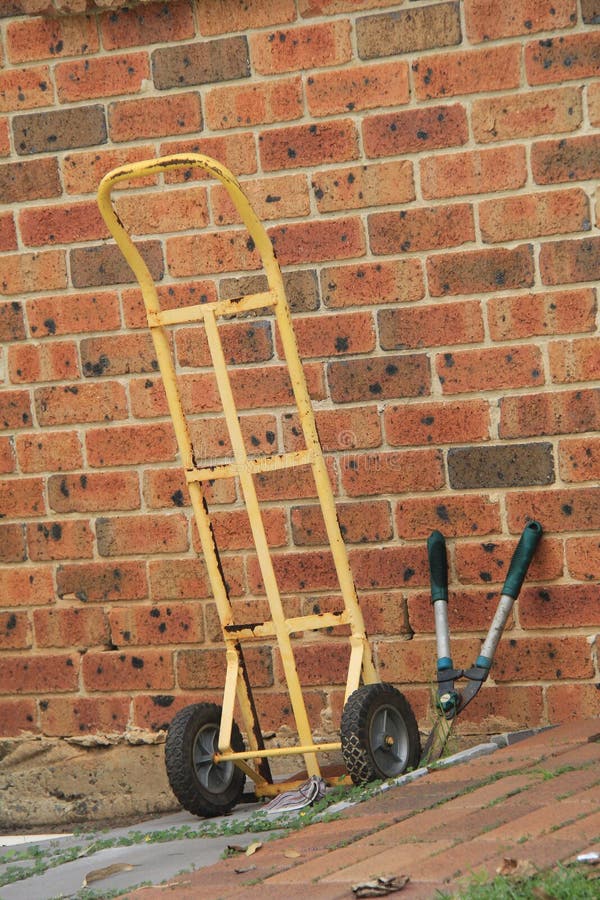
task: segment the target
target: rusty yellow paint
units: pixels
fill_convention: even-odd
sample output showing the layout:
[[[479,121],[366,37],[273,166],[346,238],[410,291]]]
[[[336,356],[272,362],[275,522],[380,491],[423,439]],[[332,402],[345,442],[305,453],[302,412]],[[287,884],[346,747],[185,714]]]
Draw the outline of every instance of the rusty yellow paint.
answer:
[[[225,167],[206,155],[192,153],[167,156],[120,166],[105,175],[98,189],[98,204],[106,224],[139,283],[191,499],[192,508],[223,633],[227,665],[216,761],[232,760],[255,781],[257,793],[268,796],[297,785],[297,781],[272,783],[269,771],[260,764],[269,757],[303,755],[308,775],[320,775],[317,753],[340,750],[341,742],[319,743],[313,740],[290,637],[293,632],[316,630],[342,624],[349,625],[351,651],[345,698],[363,683],[378,682],[336,512],[333,493],[321,447],[280,270],[270,239],[234,175]],[[144,261],[112,205],[112,189],[121,182],[160,175],[169,170],[201,168],[224,184],[261,258],[269,290],[238,298],[161,311],[156,286]],[[275,574],[253,476],[257,473],[299,466],[311,466],[344,606],[341,612],[286,618]],[[218,328],[218,319],[260,309],[274,312],[305,441],[305,450],[254,459],[247,456]],[[236,625],[202,488],[203,481],[235,477],[240,481],[272,620],[254,625]],[[234,463],[214,466],[199,466],[194,458],[191,438],[182,403],[167,331],[168,326],[203,321],[233,452]],[[297,747],[265,749],[245,666],[240,641],[274,637],[277,641],[299,739]],[[237,697],[249,748],[243,753],[233,753],[230,746],[234,707]]]

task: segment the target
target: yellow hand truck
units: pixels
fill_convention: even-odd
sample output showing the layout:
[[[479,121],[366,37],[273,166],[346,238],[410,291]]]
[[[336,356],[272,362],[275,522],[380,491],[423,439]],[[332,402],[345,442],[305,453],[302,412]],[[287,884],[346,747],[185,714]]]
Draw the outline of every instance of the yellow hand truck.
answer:
[[[173,792],[184,808],[199,816],[216,816],[231,810],[240,801],[247,776],[253,781],[256,795],[268,797],[299,786],[300,780],[273,780],[268,758],[287,755],[303,756],[307,775],[321,777],[318,753],[340,751],[350,779],[356,783],[397,776],[420,761],[420,738],[413,711],[401,692],[378,680],[336,512],[333,493],[321,447],[280,270],[270,238],[233,174],[213,158],[188,152],[125,165],[106,173],[99,186],[98,203],[102,216],[140,286],[187,483],[194,516],[225,643],[226,669],[222,707],[212,703],[191,704],[178,712],[170,723],[165,748],[166,769]],[[118,183],[178,170],[199,168],[222,182],[260,255],[269,287],[265,292],[161,311],[157,289],[147,266],[115,210],[111,192]],[[302,466],[311,467],[344,607],[337,611],[286,618],[254,481],[257,474]],[[274,317],[290,377],[305,444],[304,449],[264,457],[247,454],[219,330],[219,321],[257,310]],[[249,519],[271,617],[267,622],[236,624],[202,484],[206,482],[237,477]],[[169,327],[187,323],[203,323],[233,454],[233,462],[204,466],[196,460],[169,341]],[[296,633],[341,626],[349,626],[350,654],[339,742],[314,742],[294,656],[291,636]],[[276,639],[299,741],[292,747],[266,749],[242,649],[243,643]],[[237,697],[247,748],[233,715]]]

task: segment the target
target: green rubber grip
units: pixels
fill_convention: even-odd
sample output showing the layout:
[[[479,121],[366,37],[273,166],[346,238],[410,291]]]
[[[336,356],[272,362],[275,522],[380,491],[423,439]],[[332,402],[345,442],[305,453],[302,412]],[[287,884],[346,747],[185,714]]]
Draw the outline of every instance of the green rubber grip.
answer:
[[[439,600],[448,601],[448,580],[446,547],[445,538],[438,530],[432,532],[427,541],[427,546],[429,563],[431,587],[431,599],[433,603]]]
[[[512,557],[507,576],[501,593],[515,599],[518,595],[537,546],[542,536],[542,527],[539,522],[533,520],[526,525]]]

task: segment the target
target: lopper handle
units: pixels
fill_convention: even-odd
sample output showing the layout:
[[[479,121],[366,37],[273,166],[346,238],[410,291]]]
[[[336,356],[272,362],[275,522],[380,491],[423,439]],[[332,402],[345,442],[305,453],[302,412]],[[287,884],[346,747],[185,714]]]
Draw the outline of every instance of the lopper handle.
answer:
[[[540,523],[534,520],[526,525],[512,557],[507,576],[501,594],[515,599],[518,595],[537,546],[542,536],[542,527]]]
[[[432,532],[427,541],[427,546],[430,572],[431,588],[431,599],[433,603],[440,600],[448,601],[448,578],[446,545],[444,536],[438,530]]]

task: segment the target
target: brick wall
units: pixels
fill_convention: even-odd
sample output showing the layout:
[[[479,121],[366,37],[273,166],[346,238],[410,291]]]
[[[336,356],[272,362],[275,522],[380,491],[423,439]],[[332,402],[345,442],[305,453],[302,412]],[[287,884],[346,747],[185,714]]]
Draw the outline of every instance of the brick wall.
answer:
[[[455,659],[470,664],[489,622],[516,538],[529,517],[540,519],[546,533],[497,659],[493,680],[469,710],[465,728],[487,732],[599,714],[597,632],[600,621],[600,404],[596,282],[600,274],[598,175],[600,171],[599,0],[535,0],[389,3],[384,0],[181,0],[130,6],[97,0],[16,0],[2,4],[0,23],[0,350],[2,388],[0,450],[0,736],[159,729],[187,701],[221,697],[224,663],[220,632],[197,542],[139,292],[99,216],[94,197],[101,176],[117,164],[179,151],[200,151],[218,158],[239,176],[276,245],[288,286],[297,332],[352,564],[381,676],[404,688],[424,724],[435,658],[424,541],[438,527],[449,539]],[[138,239],[167,307],[262,289],[259,263],[222,189],[196,173],[119,193],[119,211]],[[258,482],[287,610],[298,613],[335,607],[335,582],[311,481],[277,473]],[[300,439],[278,341],[268,318],[225,324],[223,334],[248,446],[257,453],[296,448]],[[233,600],[240,616],[265,615],[259,571],[235,485],[215,482],[209,496]],[[181,325],[171,336],[199,452],[214,461],[228,451],[203,335]],[[298,664],[314,729],[337,728],[348,655],[344,634],[298,641]],[[265,644],[247,655],[267,731],[290,721],[278,652]]]

